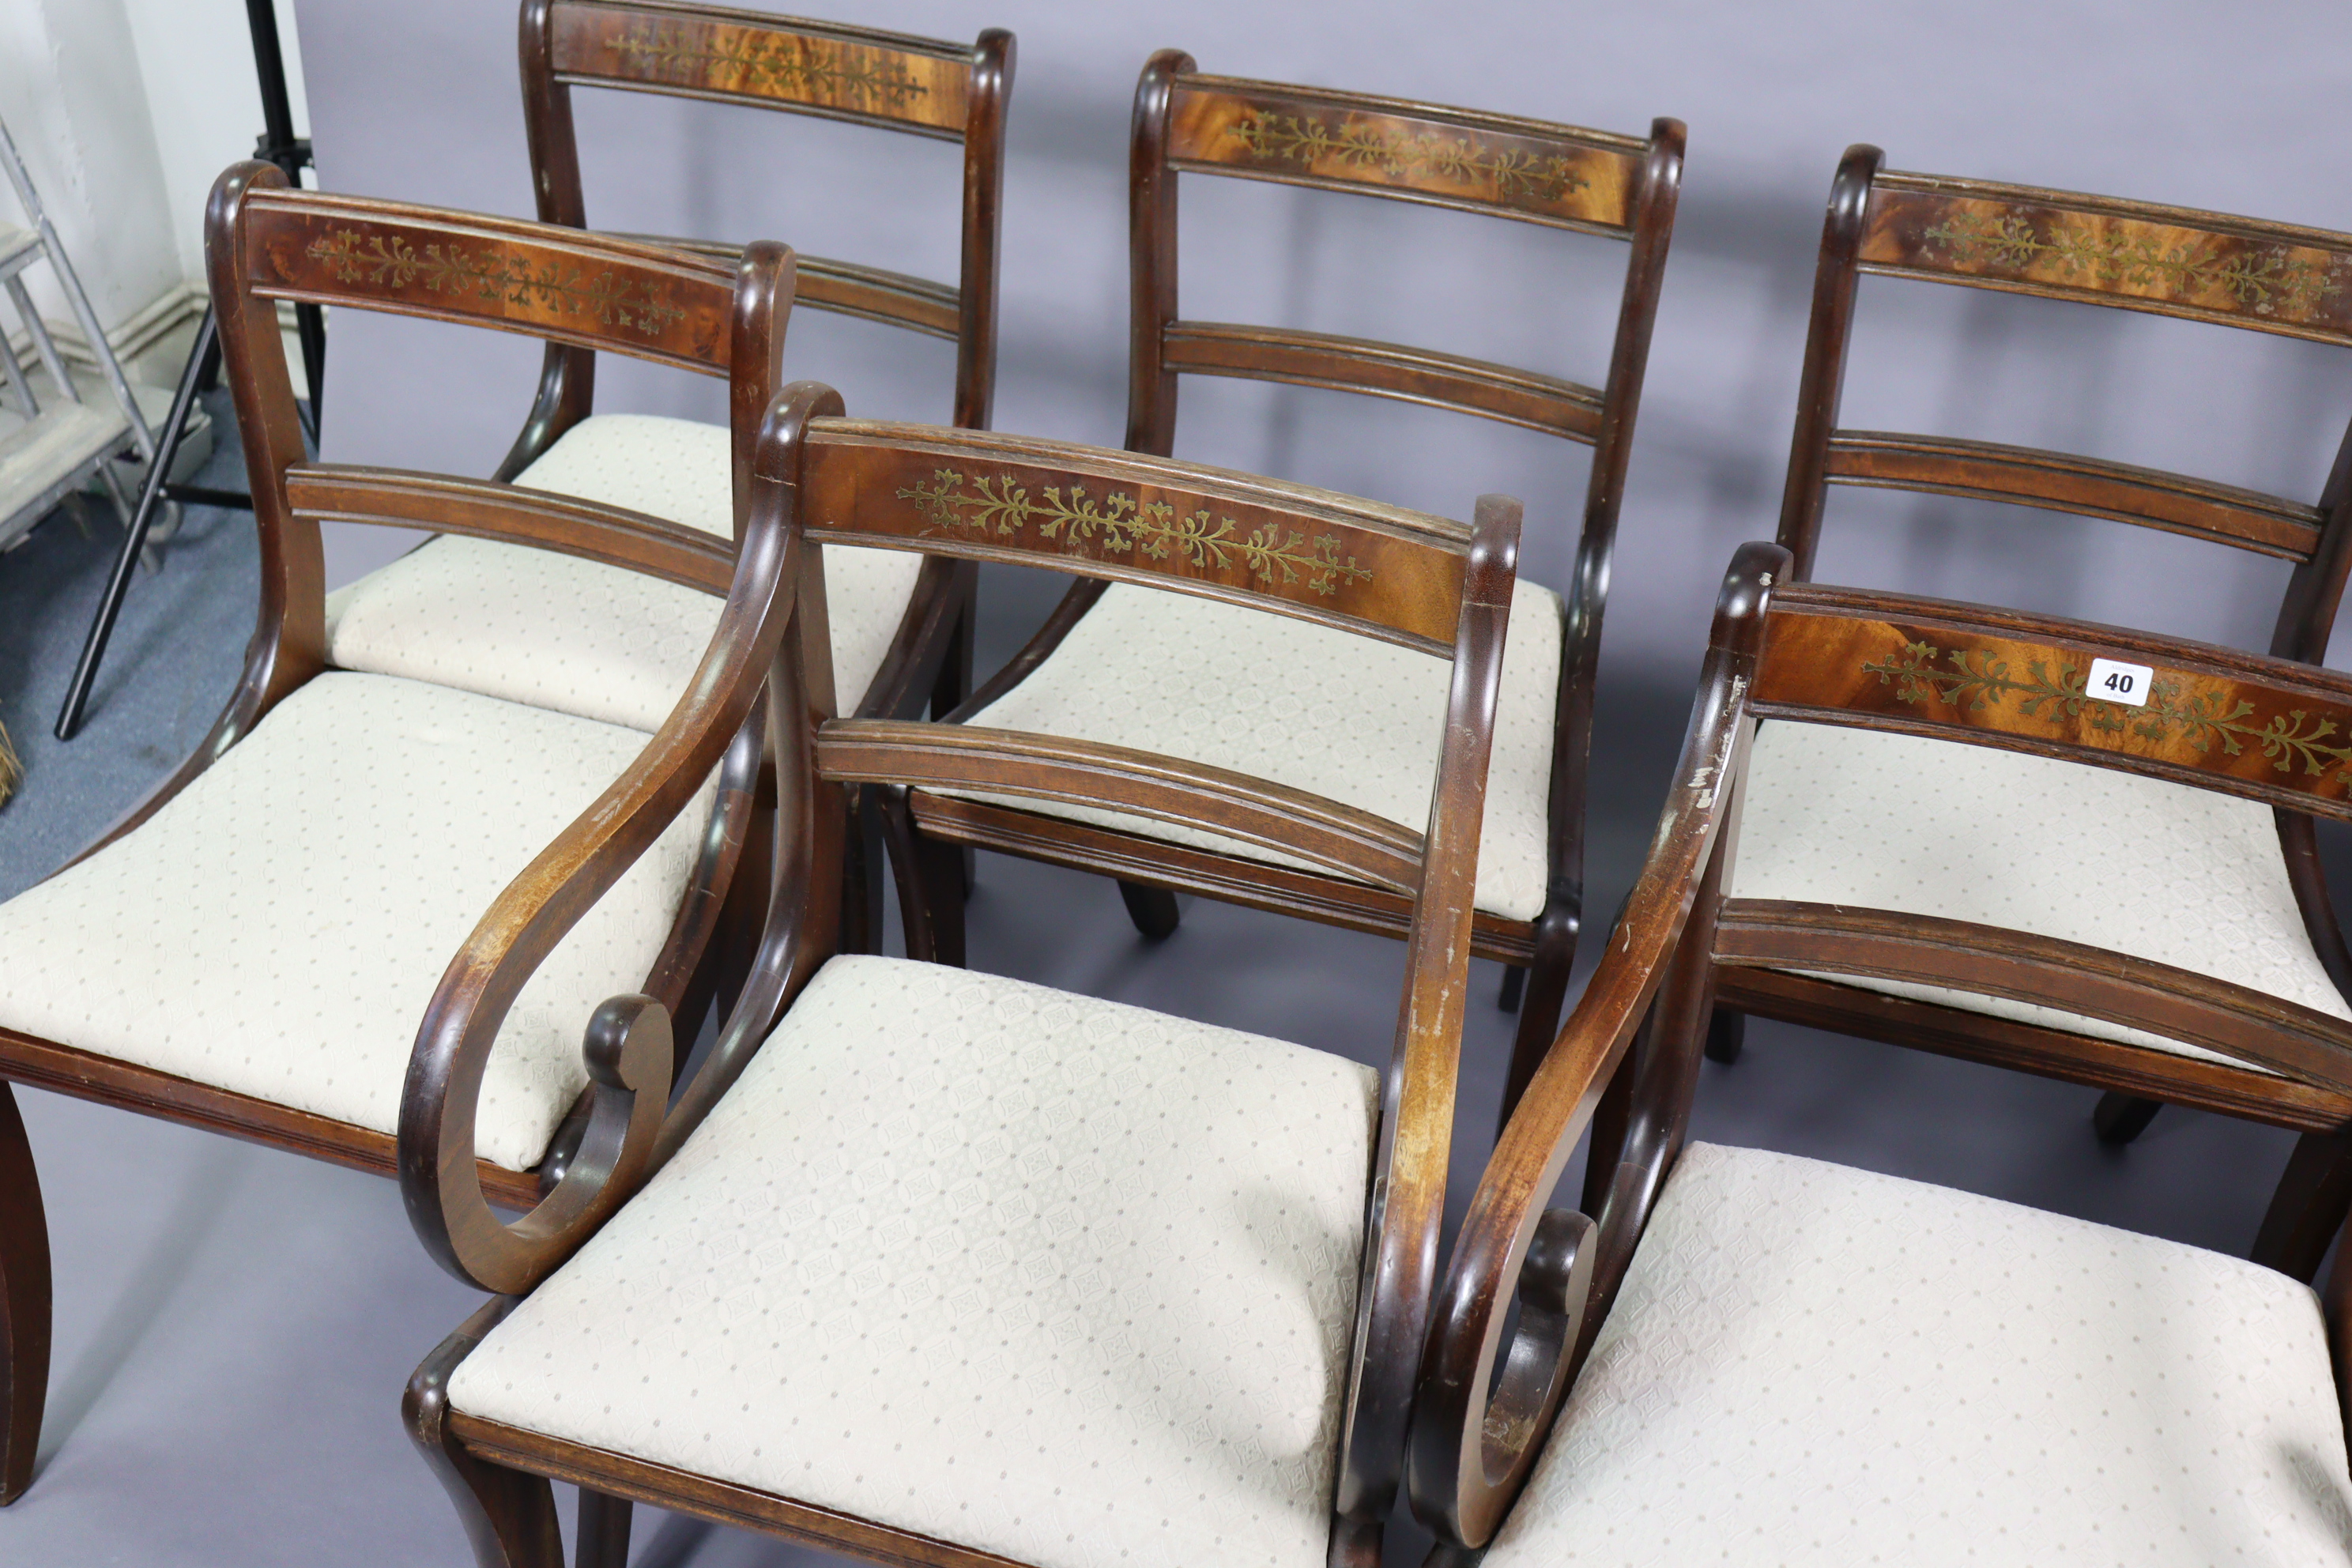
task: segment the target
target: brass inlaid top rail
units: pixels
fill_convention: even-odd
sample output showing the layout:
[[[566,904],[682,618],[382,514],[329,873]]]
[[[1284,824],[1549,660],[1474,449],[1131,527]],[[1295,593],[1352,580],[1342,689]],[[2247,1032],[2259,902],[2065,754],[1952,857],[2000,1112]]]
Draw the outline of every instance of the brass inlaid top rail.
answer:
[[[656,0],[572,0],[557,7],[552,17],[551,62],[559,81],[626,89],[632,85],[896,126],[943,137],[961,137],[966,128],[971,75],[970,54],[921,38],[801,21],[753,12],[672,11]]]
[[[1857,257],[1864,271],[1962,278],[1998,288],[2114,304],[2330,341],[2352,341],[2352,236],[2065,192],[1887,172],[1873,183],[1868,218]]]
[[[2199,648],[2109,628],[1902,597],[1797,586],[1783,589],[1767,626],[1765,656],[1750,700],[1755,711],[1960,737],[1971,735],[2006,746],[2214,786],[2294,809],[2352,818],[2352,678],[2311,667],[2217,648]],[[2090,689],[2090,665],[2102,658],[2151,668],[2146,702],[2135,704]]]
[[[1614,134],[1410,101],[1234,79],[1192,75],[1178,79],[1172,102],[1169,160],[1177,168],[1362,192],[1509,216],[1535,222],[1622,235],[1631,225],[1631,194],[1645,142]]]
[[[960,295],[955,287],[916,277],[838,260],[795,253],[795,308],[809,307],[901,326],[954,342],[960,333]],[[740,244],[651,234],[616,233],[614,237],[685,251],[731,264],[742,250]]]

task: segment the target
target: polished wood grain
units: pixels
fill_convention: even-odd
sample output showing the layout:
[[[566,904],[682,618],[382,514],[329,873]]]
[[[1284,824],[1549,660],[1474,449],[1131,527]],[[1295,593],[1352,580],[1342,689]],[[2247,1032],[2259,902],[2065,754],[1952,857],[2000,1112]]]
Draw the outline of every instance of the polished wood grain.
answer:
[[[1989,616],[1968,606],[1887,595],[1799,587],[1785,593],[1767,631],[1769,656],[1750,702],[1757,713],[1820,720],[1838,718],[1916,733],[1987,741],[2042,754],[2122,768],[2178,783],[2199,784],[2294,809],[2352,818],[2352,677],[2295,663],[2025,615]],[[2092,662],[2102,658],[2147,666],[2154,671],[2144,704],[2105,699],[2085,687]]]
[[[1766,613],[1790,558],[1774,545],[1748,545],[1737,556],[1721,592],[1692,717],[1656,837],[1601,962],[1505,1128],[1473,1197],[1434,1303],[1411,1426],[1411,1496],[1415,1511],[1445,1542],[1484,1547],[1529,1474],[1549,1425],[1571,1381],[1578,1352],[1605,1311],[1681,1139],[1678,1098],[1654,1081],[1633,1108],[1641,1125],[1619,1129],[1612,1162],[1597,1148],[1593,1158],[1616,1171],[1599,1228],[1569,1256],[1536,1248],[1550,1195],[1648,1015],[1704,971],[1703,957],[1722,828],[1751,730],[1743,701],[1759,658]],[[1515,1294],[1527,1300],[1507,1342]],[[1568,1286],[1581,1271],[1584,1289],[1571,1297]],[[1696,1039],[1685,1038],[1683,1057],[1696,1058]],[[1665,1031],[1654,1021],[1650,1046]]]
[[[1909,625],[1923,602],[1788,582],[1794,556],[1778,546],[1748,545],[1727,579],[1675,791],[1609,950],[1504,1133],[1469,1207],[1432,1324],[1412,1426],[1411,1484],[1415,1510],[1438,1537],[1437,1562],[1475,1561],[1522,1488],[1621,1285],[1686,1135],[1698,1065],[1716,1003],[2228,1110],[2250,1110],[2307,1131],[2266,1215],[2258,1250],[2315,1268],[2352,1194],[2342,1130],[2352,1103],[2352,1024],[2275,997],[2131,955],[1956,920],[1824,904],[1728,898],[1747,738],[1757,717],[1853,722],[1853,710],[1790,708],[1774,693],[1840,690],[1845,647],[1818,635],[1822,623]],[[1864,991],[1839,976],[1962,989],[2107,1019],[2235,1057],[2237,1063],[2189,1058]],[[2077,626],[2063,645],[2125,638],[2170,669],[2206,659],[2306,687],[2342,679],[2287,662]],[[2013,612],[1940,605],[1942,625],[1984,637],[2059,625]],[[1591,1146],[1581,1213],[1547,1209],[1569,1158],[1589,1128]],[[2352,1280],[2341,1268],[2328,1288],[2332,1350],[2344,1387]],[[1944,732],[1956,742],[2002,743],[1995,729],[1953,723]],[[2202,771],[2182,782],[2214,790],[2228,777]],[[2120,766],[2116,756],[2078,753],[2075,760]]]
[[[608,508],[443,476],[313,464],[307,458],[273,300],[296,294],[331,297],[341,306],[467,322],[610,347],[730,377],[730,400],[772,387],[791,299],[792,258],[781,246],[757,242],[722,269],[633,245],[471,215],[291,190],[274,166],[248,162],[221,177],[207,205],[207,268],[252,489],[261,563],[257,618],[245,668],[213,731],[182,766],[77,861],[132,833],[264,720],[274,705],[326,668],[320,519],[407,522],[567,551],[745,599],[761,599],[760,556],[746,565],[727,542]],[[506,1171],[476,1158],[469,1137],[443,1151],[435,1179],[471,1197],[468,1224],[505,1237],[489,1205],[528,1212],[520,1228],[544,1244],[549,1226],[584,1210],[601,1184],[643,1162],[655,1128],[642,1127],[633,1147],[618,1134],[611,1105],[640,1086],[666,1086],[678,1050],[666,1026],[672,1009],[710,995],[721,912],[747,846],[761,748],[748,709],[766,670],[733,674],[717,654],[671,726],[693,731],[691,743],[642,755],[624,782],[635,792],[565,842],[594,837],[606,852],[576,879],[544,855],[525,878],[530,891],[572,900],[546,921],[566,926],[626,864],[647,842],[718,771],[717,799],[666,942],[644,987],[600,1008],[584,1047],[594,1086],[536,1172]],[[401,1143],[383,1133],[25,1034],[0,1029],[0,1080],[30,1084],[383,1174],[404,1169]],[[0,1391],[0,1501],[26,1481],[38,1433],[49,1281],[37,1183],[10,1104],[0,1105],[0,1343],[8,1385]],[[365,234],[384,239],[386,256],[562,258],[578,268],[523,298],[489,301],[404,274],[398,263],[339,269],[341,240],[310,254],[316,237]],[[715,331],[643,342],[643,321],[619,307],[599,311],[567,297],[572,277],[675,281],[688,298],[718,272],[725,308]],[[656,1087],[635,1119],[658,1123],[664,1098]],[[747,459],[757,428],[737,442]]]
[[[2294,563],[2271,638],[2272,655],[2314,666],[2323,663],[2352,560],[2352,423],[2315,504],[2191,477],[2067,454],[1930,436],[1839,429],[1837,423],[1860,276],[1870,273],[2021,293],[2344,343],[2352,317],[2347,289],[2352,236],[2095,195],[1884,170],[1880,149],[1857,143],[1841,159],[1825,215],[1779,538],[1792,552],[1799,579],[1811,574],[1831,484],[1857,484],[1996,500],[2147,526]],[[2231,787],[2273,802],[2284,867],[2315,954],[2339,991],[2352,999],[2352,959],[2322,870],[2309,812],[2336,792],[2322,782],[2344,720],[2313,712],[2257,715],[2256,699],[2229,690],[2230,671],[2207,671],[2219,680],[2174,690],[2225,708],[2135,711],[2119,731],[2109,710],[2093,706],[2088,742],[2187,740],[2239,781]],[[1979,714],[2029,711],[2026,690],[1914,679],[1901,688],[1932,702],[1956,695]],[[2155,1114],[2153,1105],[2126,1103],[2119,1080],[2094,1117],[2103,1139],[2125,1142]],[[2174,744],[2168,762],[2129,743],[2102,748],[2125,765],[2178,779],[2181,766],[2212,776]],[[1712,1030],[1717,1060],[1737,1059],[1739,1018],[1727,1010]],[[1948,1008],[1931,1025],[1940,1040],[1993,1024]],[[2029,678],[2034,649],[1936,647],[1929,658],[2024,656]],[[1995,720],[2009,745],[2056,754],[2054,740]],[[2050,1043],[2035,1070],[2071,1072],[2066,1046]],[[1809,1020],[1836,1028],[1832,994],[1806,1001]],[[1845,1022],[1857,1033],[1879,1026],[1878,1015],[1864,1005]],[[1985,1050],[2014,1055],[2021,1042],[1987,1036]],[[2310,1191],[2352,1192],[2352,1168],[2342,1180],[2312,1184]],[[1901,729],[1911,719],[1881,711],[1862,721]]]
[[[46,1216],[37,1173],[12,1088],[0,1080],[0,1506],[14,1502],[31,1483],[46,1402],[52,1331],[50,1258]]]
[[[1885,173],[1875,179],[1857,258],[1865,271],[1966,279],[1984,286],[2099,303],[2121,303],[2168,314],[2340,342],[2352,341],[2352,242],[2342,234],[2091,195],[1922,174]]]
[[[551,64],[557,79],[569,84],[629,87],[727,100],[762,100],[775,107],[948,137],[960,137],[965,129],[973,68],[970,50],[924,38],[699,5],[667,5],[659,0],[561,0],[551,7]]]
[[[550,492],[435,474],[344,465],[304,465],[287,470],[288,499],[296,517],[313,522],[332,521],[412,528],[521,542],[620,567],[722,597],[730,588],[736,564],[733,542],[668,520]]]
[[[1549,799],[1547,902],[1533,921],[1478,915],[1472,929],[1482,953],[1528,964],[1505,1101],[1506,1113],[1553,1035],[1581,930],[1584,809],[1599,638],[1634,426],[1678,196],[1685,132],[1678,121],[1657,119],[1646,141],[1569,126],[1347,92],[1203,76],[1191,56],[1171,48],[1152,56],[1139,77],[1130,123],[1129,450],[1164,457],[1174,450],[1180,376],[1197,374],[1275,381],[1391,398],[1545,431],[1594,446],[1568,591]],[[1540,223],[1626,241],[1629,252],[1605,383],[1598,390],[1548,374],[1395,343],[1275,327],[1181,319],[1178,310],[1179,174],[1258,178]],[[1362,930],[1404,930],[1390,895],[1325,877],[1301,882],[1233,856],[1213,866],[1196,851],[1137,834],[1115,847],[1092,827],[1043,824],[1036,814],[969,812],[917,792],[898,831],[914,845],[930,823],[956,840],[1096,869],[1121,866],[1121,890],[1140,932],[1154,941],[1176,928],[1172,888]],[[1101,596],[1099,580],[1076,583],[1028,643],[950,716],[967,721],[1042,666]],[[904,889],[911,941],[961,952],[960,877]]]
[[[978,787],[1187,820],[1409,890],[1412,908],[1395,1041],[1381,1116],[1333,1526],[1335,1562],[1370,1564],[1402,1477],[1405,1427],[1437,1256],[1474,921],[1472,893],[1520,524],[1517,502],[1486,496],[1468,527],[1189,465],[1006,437],[846,421],[829,390],[801,383],[777,399],[757,452],[757,491],[729,616],[744,609],[753,561],[772,604],[756,644],[722,630],[717,647],[773,653],[765,688],[777,784],[773,889],[756,961],[714,1048],[647,1141],[641,1110],[666,1083],[667,1058],[616,1037],[605,1046],[600,1089],[617,1101],[576,1207],[493,1233],[467,1213],[472,1197],[451,1162],[471,1145],[467,1123],[496,1005],[455,1036],[456,1006],[421,1039],[401,1132],[404,1188],[429,1245],[478,1284],[525,1290],[604,1217],[606,1195],[661,1167],[719,1100],[811,975],[841,948],[842,856],[857,790],[905,796],[909,783]],[[837,719],[832,697],[824,541],[854,536],[865,493],[936,463],[942,444],[987,474],[1024,471],[1050,455],[1059,487],[1150,477],[1159,492],[1261,506],[1286,534],[1347,519],[1393,548],[1452,563],[1452,677],[1427,837],[1343,806],[1178,759],[961,726]],[[411,1385],[412,1431],[456,1497],[486,1563],[549,1563],[533,1478],[567,1478],[599,1493],[733,1521],[895,1563],[990,1562],[954,1543],[912,1537],[823,1510],[448,1412],[439,1389],[488,1319],[453,1336]],[[526,876],[486,921],[436,1005],[492,991],[483,978],[510,951],[541,952],[560,931],[511,938],[562,896],[540,883],[586,879],[594,837],[619,812],[590,813],[550,853],[551,877]],[[1279,610],[1286,604],[1278,573],[1210,585],[1184,567],[1173,544],[1142,576],[1164,591],[1214,592]],[[940,554],[978,559],[998,546],[958,532],[930,544]],[[733,689],[706,672],[694,689]],[[1394,635],[1367,621],[1361,635]]]
[[[525,122],[541,221],[585,229],[588,224],[571,95],[575,87],[619,89],[828,117],[959,142],[963,151],[959,207],[960,275],[953,287],[866,266],[810,258],[799,302],[955,341],[952,421],[960,426],[984,429],[992,421],[997,360],[999,279],[1006,120],[1014,71],[1014,38],[1004,29],[986,28],[969,45],[675,0],[522,0],[518,41]],[[853,704],[863,715],[911,716],[928,703],[939,713],[961,703],[971,684],[978,574],[925,570],[874,682]],[[594,356],[572,344],[551,343],[536,402],[496,477],[512,480],[593,410]],[[709,237],[651,238],[655,244],[730,262],[740,247]],[[774,384],[735,411],[738,429],[755,426]],[[742,495],[748,454],[739,449],[736,495]],[[867,881],[853,852],[849,875]],[[949,614],[926,600],[947,594]]]
[[[491,1049],[515,997],[550,953],[685,809],[750,718],[772,671],[793,607],[787,586],[797,578],[797,535],[789,528],[781,473],[754,471],[732,586],[710,645],[679,703],[631,766],[500,894],[447,968],[421,1025],[402,1099],[399,1175],[412,1221],[429,1253],[460,1279],[498,1294],[524,1291],[556,1266],[652,1172],[654,1145],[669,1111],[671,1076],[678,1059],[667,1007],[650,995],[623,995],[604,1003],[591,1023],[584,1049],[596,1106],[564,1177],[515,1224],[493,1215],[475,1177],[474,1115]],[[793,405],[781,397],[762,437],[761,461],[772,466]],[[739,307],[748,314],[773,314],[776,300],[746,298]]]
[[[1601,393],[1558,377],[1426,350],[1313,332],[1202,321],[1177,321],[1164,333],[1163,361],[1170,371],[1272,381],[1369,394],[1481,416],[1591,443],[1603,424]]]
[[[1378,636],[1427,651],[1451,653],[1470,534],[1459,522],[1246,476],[1036,439],[1004,440],[932,427],[843,420],[814,432],[803,506],[811,533],[828,540],[1034,565],[1187,590]]]
[[[2238,546],[2300,563],[2311,559],[2320,542],[2326,514],[2318,508],[2257,491],[2115,462],[1978,441],[1843,429],[1830,438],[1824,472],[1827,481],[2005,501],[2154,527],[2210,542]]]
[[[584,242],[536,225],[487,217],[410,219],[400,210],[363,200],[260,191],[247,204],[253,215],[246,241],[248,286],[257,298],[332,305],[365,302],[366,308],[435,320],[503,327],[566,344],[604,349],[688,369],[726,371],[735,267],[654,247]]]
[[[1644,146],[1639,140],[1518,118],[1303,87],[1189,74],[1178,83],[1171,105],[1168,161],[1181,168],[1384,195],[1585,229],[1621,233],[1632,226],[1633,195]]]
[[[2294,1003],[2178,967],[2029,932],[1930,916],[1822,904],[1734,899],[1723,902],[1714,946],[1717,963],[1879,978],[2009,998],[2096,1017],[2232,1057],[2342,1096],[2352,1095],[2352,1025]]]
[[[816,738],[820,778],[981,792],[1119,810],[1217,833],[1412,897],[1418,889],[1424,854],[1423,836],[1342,803],[1234,772],[1131,749],[1004,730],[870,720],[829,723]]]
[[[1402,939],[1411,926],[1412,900],[1370,884],[1179,845],[1006,805],[919,791],[909,799],[913,815],[927,837],[1207,897],[1271,912],[1307,916],[1325,924]],[[1528,922],[1479,911],[1474,918],[1471,941],[1474,956],[1525,964],[1533,957],[1534,938]]]
[[[1726,965],[1713,977],[1717,994],[1725,1005],[1790,1022],[2137,1096],[2160,1096],[2165,1101],[2222,1114],[2252,1118],[2302,1132],[2326,1131],[2352,1121],[2352,1097],[2259,1070],[2024,1023],[1782,971]]]

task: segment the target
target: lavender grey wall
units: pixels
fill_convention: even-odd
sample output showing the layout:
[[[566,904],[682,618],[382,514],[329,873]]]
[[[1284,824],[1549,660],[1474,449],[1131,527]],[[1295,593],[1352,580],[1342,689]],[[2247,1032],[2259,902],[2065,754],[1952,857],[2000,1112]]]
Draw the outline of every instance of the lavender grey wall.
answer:
[[[955,38],[1000,23],[1021,38],[1007,178],[1001,427],[1113,444],[1123,431],[1125,119],[1135,70],[1153,47],[1178,44],[1214,71],[1336,85],[1636,132],[1664,113],[1690,124],[1688,175],[1631,478],[1608,634],[1612,674],[1682,678],[1730,547],[1771,530],[1791,413],[1810,272],[1829,174],[1849,141],[1877,141],[1894,166],[2055,185],[2352,229],[2352,141],[2341,132],[2352,29],[2328,0],[2238,6],[2025,0],[1937,6],[1867,4],[1566,5],[1468,0],[1452,5],[1056,5],[1039,0],[898,0],[885,6],[814,3],[816,13]],[[2352,355],[2241,332],[1877,279],[1864,287],[1847,422],[2057,445],[2311,496],[2352,405]],[[1603,241],[1384,203],[1197,178],[1185,181],[1185,313],[1371,333],[1599,380],[1621,249]],[[838,125],[609,93],[579,94],[592,222],[786,240],[808,251],[952,277],[953,149]],[[527,215],[530,209],[506,0],[300,0],[300,26],[323,178],[331,187]],[[2043,607],[2259,645],[2283,577],[2277,565],[2118,526],[1851,492],[1834,499],[1821,574]],[[1525,571],[1555,583],[1563,576],[1586,457],[1538,436],[1333,394],[1189,380],[1179,452],[1460,514],[1480,489],[1510,489],[1530,502]],[[529,345],[346,314],[336,323],[329,454],[486,470],[520,422],[536,362]],[[793,324],[792,371],[838,384],[852,411],[945,418],[950,357],[943,344],[804,310]],[[653,372],[606,376],[607,405],[717,414],[711,390]],[[330,572],[348,578],[395,547],[379,536],[338,540]]]

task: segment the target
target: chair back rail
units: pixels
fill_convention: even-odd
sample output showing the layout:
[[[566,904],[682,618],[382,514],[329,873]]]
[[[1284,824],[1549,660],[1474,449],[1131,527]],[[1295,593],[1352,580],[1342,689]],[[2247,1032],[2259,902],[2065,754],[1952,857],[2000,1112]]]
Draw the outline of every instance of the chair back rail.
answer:
[[[801,514],[812,539],[1047,567],[1073,574],[1138,582],[1273,611],[1453,657],[1474,531],[1448,520],[1230,471],[1054,442],[900,424],[828,419],[812,427],[802,480]]]
[[[2352,676],[2291,661],[2050,617],[1891,594],[1799,585],[1782,589],[1766,630],[1766,654],[1749,700],[1755,714],[1896,731],[2058,757],[2236,795],[2294,811],[2352,819]],[[2097,660],[2137,668],[2093,673]]]
[[[1601,394],[1558,377],[1457,356],[1370,341],[1305,331],[1181,320],[1169,324],[1164,338],[1164,363],[1174,372],[1273,381],[1373,395],[1463,411],[1587,442],[1597,440],[1601,426]]]
[[[1283,381],[1412,401],[1554,432],[1610,448],[1596,459],[1590,496],[1612,501],[1620,484],[1678,186],[1683,133],[1679,121],[1657,121],[1649,141],[1539,121],[1354,93],[1200,75],[1191,56],[1168,49],[1149,61],[1137,88],[1130,169],[1131,286],[1129,449],[1164,454],[1171,451],[1179,372]],[[1425,204],[1579,230],[1633,243],[1609,388],[1597,392],[1558,378],[1399,345],[1296,331],[1180,320],[1177,308],[1177,173],[1250,178]]]
[[[526,121],[541,219],[584,229],[587,218],[570,92],[575,86],[626,89],[835,119],[961,142],[963,148],[959,286],[951,287],[847,263],[810,259],[811,282],[800,302],[958,342],[953,420],[959,426],[985,427],[991,417],[994,384],[1004,128],[1015,58],[1012,34],[990,28],[969,45],[677,0],[525,0],[520,15],[519,48]],[[593,401],[593,359],[551,352],[541,398],[499,478],[510,478],[588,411]],[[705,239],[667,242],[698,252],[724,254],[732,248]]]
[[[243,683],[200,759],[215,755],[286,694],[325,666],[324,573],[317,521],[294,510],[289,474],[310,465],[277,337],[275,301],[294,299],[517,332],[585,348],[604,348],[729,380],[739,519],[760,418],[775,386],[793,274],[790,251],[766,241],[746,248],[732,266],[544,225],[292,189],[271,165],[244,163],[217,182],[207,210],[207,272],[236,399],[260,541],[262,605]]]
[[[980,790],[1013,796],[1101,806],[1203,829],[1291,856],[1409,897],[1418,890],[1424,853],[1422,836],[1364,811],[1252,776],[1131,749],[1010,731],[880,720],[840,720],[820,730],[816,742],[817,774],[830,783],[861,782],[939,789]]]
[[[2352,1092],[2352,1025],[2325,1013],[2197,973],[2101,948],[2003,928],[1910,913],[1780,900],[1727,899],[1718,911],[1714,956],[1722,964],[1879,978],[2000,996],[2095,1016],[2245,1060],[2323,1089]]]
[[[1825,218],[1780,532],[1801,579],[1811,575],[1829,484],[1859,484],[1988,499],[2150,526],[2290,560],[2297,563],[2272,650],[2317,661],[2350,559],[2341,457],[2317,507],[2266,493],[2073,455],[1905,434],[1837,428],[1858,277],[1872,273],[2039,296],[2352,345],[2352,236],[2215,214],[2032,187],[1884,171],[1879,149],[1857,143],[1841,160]]]
[[[2352,237],[2315,229],[2068,192],[1887,171],[1875,177],[1855,259],[1864,272],[1912,276],[2129,308],[2339,343],[2352,343]]]
[[[1825,471],[1827,481],[2004,501],[2141,524],[2301,563],[2310,561],[2321,540],[2326,514],[2316,507],[2257,491],[2158,470],[2037,449],[1962,439],[1847,429],[1831,437]]]
[[[1367,95],[1192,73],[1189,67],[1173,85],[1166,159],[1176,168],[1377,195],[1453,207],[1622,237],[1633,226],[1634,196],[1646,144],[1639,139],[1529,120]]]
[[[736,555],[731,542],[671,521],[550,492],[424,472],[323,464],[291,468],[286,474],[287,500],[295,518],[307,522],[337,521],[416,529],[528,543],[637,572],[723,597],[731,586]]]

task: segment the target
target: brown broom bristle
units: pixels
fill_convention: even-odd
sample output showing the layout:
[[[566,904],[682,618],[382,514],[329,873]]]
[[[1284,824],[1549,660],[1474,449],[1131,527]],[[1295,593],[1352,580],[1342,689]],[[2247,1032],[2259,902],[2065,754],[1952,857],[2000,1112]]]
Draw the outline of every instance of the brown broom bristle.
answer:
[[[0,804],[5,804],[22,777],[22,765],[11,743],[5,725],[0,725]]]

